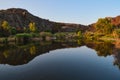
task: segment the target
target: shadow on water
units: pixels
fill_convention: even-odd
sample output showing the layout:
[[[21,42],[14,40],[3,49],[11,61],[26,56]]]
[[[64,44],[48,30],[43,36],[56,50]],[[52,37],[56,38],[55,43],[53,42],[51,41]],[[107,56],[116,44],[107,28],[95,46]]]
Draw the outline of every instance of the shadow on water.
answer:
[[[47,53],[49,53],[49,51],[58,49],[67,48],[75,47],[86,46],[90,48],[95,50],[98,56],[102,56],[104,57],[111,56],[111,54],[114,58],[114,60],[113,65],[118,66],[120,69],[120,43],[116,42],[111,42],[95,41],[94,42],[88,41],[77,40],[73,42],[56,41],[42,42],[31,43],[23,45],[24,44],[20,45],[12,44],[5,45],[1,44],[0,47],[0,64],[8,64],[14,66],[16,66],[26,64],[30,62],[32,60],[37,56]]]

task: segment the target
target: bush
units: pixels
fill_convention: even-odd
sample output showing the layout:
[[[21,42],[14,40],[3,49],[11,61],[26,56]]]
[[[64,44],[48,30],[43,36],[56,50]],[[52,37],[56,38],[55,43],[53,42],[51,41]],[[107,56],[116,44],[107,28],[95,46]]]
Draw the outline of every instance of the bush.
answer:
[[[112,36],[113,34],[114,38],[120,38],[120,29],[116,29],[114,30]]]
[[[79,31],[78,30],[77,35],[79,39],[83,38],[83,35],[81,31]]]
[[[17,39],[18,38],[27,37],[32,37],[32,35],[28,33],[19,33],[21,34],[16,34]]]
[[[16,41],[17,43],[21,43],[25,44],[25,43],[29,42],[32,36],[31,34],[27,33],[22,33],[20,34],[16,34]]]
[[[31,35],[31,37],[40,37],[40,34],[36,33],[30,33]]]
[[[78,37],[78,35],[74,32],[57,32],[59,33],[55,33],[54,36],[58,39],[77,39]]]
[[[48,37],[46,36],[51,37],[53,36],[52,33],[48,32],[41,32],[40,35],[42,37]]]
[[[3,43],[7,44],[8,43],[8,39],[6,38],[4,38],[3,41]]]
[[[94,33],[92,32],[85,32],[84,35],[85,38],[90,39],[94,39]]]
[[[54,36],[58,39],[65,39],[65,38],[67,34],[68,33],[61,32],[59,33],[55,33]]]

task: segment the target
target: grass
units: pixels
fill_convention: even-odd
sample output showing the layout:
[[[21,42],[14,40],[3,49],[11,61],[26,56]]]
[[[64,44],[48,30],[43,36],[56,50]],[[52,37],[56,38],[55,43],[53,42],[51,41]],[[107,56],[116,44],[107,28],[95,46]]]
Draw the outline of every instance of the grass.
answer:
[[[32,35],[28,33],[22,33],[14,35],[18,38],[27,37],[32,37]]]

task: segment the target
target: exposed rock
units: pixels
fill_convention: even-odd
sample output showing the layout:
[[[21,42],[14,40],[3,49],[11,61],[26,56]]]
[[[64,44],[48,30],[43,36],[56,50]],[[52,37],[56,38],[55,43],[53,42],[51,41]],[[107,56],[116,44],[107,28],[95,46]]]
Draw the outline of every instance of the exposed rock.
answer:
[[[40,31],[53,31],[51,32],[65,31],[65,32],[68,31],[68,32],[71,31],[75,31],[80,30],[85,31],[87,28],[87,26],[82,25],[78,24],[74,24],[62,23],[53,22],[48,20],[37,17],[29,13],[27,10],[18,8],[9,8],[11,9],[4,10],[0,10],[0,23],[1,25],[4,20],[9,21],[7,22],[11,25],[10,26],[16,27],[18,29],[22,30],[24,26],[25,27],[29,27],[28,26],[30,22],[35,22],[36,24],[36,25]]]
[[[111,18],[111,20],[112,24],[113,24],[118,27],[120,27],[120,16],[116,16],[118,17]]]

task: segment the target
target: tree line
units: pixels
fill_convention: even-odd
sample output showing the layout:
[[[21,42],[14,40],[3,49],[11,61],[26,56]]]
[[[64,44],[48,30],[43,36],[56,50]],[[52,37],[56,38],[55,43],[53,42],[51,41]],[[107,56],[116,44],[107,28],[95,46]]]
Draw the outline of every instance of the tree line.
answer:
[[[20,32],[16,27],[10,26],[10,25],[6,20],[2,22],[0,26],[0,37],[7,37],[11,35],[14,35]],[[35,23],[34,22],[30,22],[28,25],[28,29],[27,27],[23,27],[23,33],[32,33],[30,32],[34,33],[38,31],[38,30]]]

